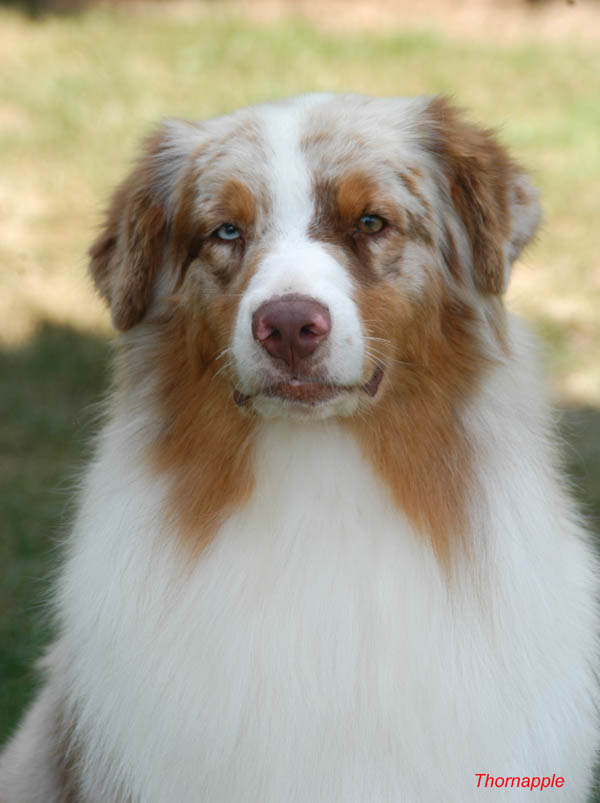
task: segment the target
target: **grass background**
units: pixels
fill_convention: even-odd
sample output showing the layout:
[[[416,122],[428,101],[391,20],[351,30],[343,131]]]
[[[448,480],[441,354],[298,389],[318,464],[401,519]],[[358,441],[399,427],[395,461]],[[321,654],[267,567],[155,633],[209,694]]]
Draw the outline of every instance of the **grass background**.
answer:
[[[76,16],[29,16],[9,7],[0,9],[0,742],[7,736],[33,691],[32,664],[49,638],[45,601],[61,535],[68,530],[69,510],[95,426],[96,406],[108,383],[109,320],[85,276],[85,254],[110,189],[128,167],[140,136],[161,116],[205,117],[253,102],[311,90],[351,90],[375,94],[449,93],[479,120],[496,127],[517,158],[530,168],[543,198],[547,219],[539,238],[516,269],[508,303],[530,321],[543,340],[549,381],[558,405],[557,423],[565,435],[567,460],[576,489],[596,527],[600,517],[600,228],[597,223],[600,164],[600,7],[549,5],[544,11],[514,6],[490,9],[489,25],[475,14],[471,27],[448,3],[434,2],[436,13],[416,18],[402,0],[388,1],[379,17],[362,2],[348,5],[323,0],[313,5],[260,4],[188,3],[95,8]],[[566,15],[585,14],[579,27]]]

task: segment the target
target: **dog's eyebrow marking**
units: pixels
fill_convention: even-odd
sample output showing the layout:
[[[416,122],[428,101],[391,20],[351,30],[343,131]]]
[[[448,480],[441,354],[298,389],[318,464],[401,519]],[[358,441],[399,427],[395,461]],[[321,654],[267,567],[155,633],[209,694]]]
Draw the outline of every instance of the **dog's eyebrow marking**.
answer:
[[[224,184],[217,195],[214,212],[222,214],[224,222],[234,221],[249,226],[255,223],[257,215],[257,201],[254,194],[246,184],[237,178],[230,178]]]
[[[355,220],[362,214],[368,211],[375,211],[377,204],[377,186],[374,180],[368,175],[355,171],[342,178],[336,186],[335,201],[340,214],[344,219]]]

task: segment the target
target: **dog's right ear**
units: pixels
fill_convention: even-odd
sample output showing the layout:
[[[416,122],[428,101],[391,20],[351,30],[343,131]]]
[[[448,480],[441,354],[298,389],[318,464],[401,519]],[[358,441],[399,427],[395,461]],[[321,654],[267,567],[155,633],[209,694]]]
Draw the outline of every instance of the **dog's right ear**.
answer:
[[[534,234],[540,223],[541,211],[537,192],[519,166],[512,161],[503,147],[492,133],[466,121],[460,111],[442,97],[436,97],[428,104],[427,113],[431,136],[430,147],[442,171],[448,190],[448,200],[462,224],[470,242],[474,284],[483,293],[503,294],[506,290],[512,265]]]
[[[89,250],[91,275],[98,290],[110,307],[113,323],[118,330],[128,330],[142,319],[150,299],[152,285],[162,263],[168,226],[174,211],[176,192],[182,170],[190,154],[198,144],[200,131],[195,124],[173,120],[164,123],[144,143],[141,156],[130,174],[117,188],[113,195],[102,231]]]

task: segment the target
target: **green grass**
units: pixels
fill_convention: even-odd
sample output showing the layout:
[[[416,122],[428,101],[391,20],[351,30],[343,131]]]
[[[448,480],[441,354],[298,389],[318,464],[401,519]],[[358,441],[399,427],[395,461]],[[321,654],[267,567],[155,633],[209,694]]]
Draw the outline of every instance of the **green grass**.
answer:
[[[59,559],[61,537],[67,532],[72,498],[89,451],[91,433],[98,416],[98,404],[107,383],[108,346],[105,340],[68,328],[46,323],[40,324],[33,337],[22,347],[0,353],[0,440],[0,496],[2,513],[0,519],[0,719],[0,743],[7,734],[31,694],[34,678],[34,663],[49,638],[51,626],[48,610],[48,580]]]
[[[597,185],[600,172],[600,58],[598,46],[573,42],[497,44],[493,39],[463,41],[430,31],[331,34],[320,32],[298,19],[265,26],[219,12],[217,3],[213,13],[198,11],[197,19],[97,10],[78,16],[31,19],[13,10],[0,11],[0,408],[0,741],[9,733],[32,691],[32,664],[50,635],[45,606],[49,576],[58,559],[57,543],[68,528],[70,506],[93,428],[94,406],[107,383],[107,316],[85,277],[85,251],[94,234],[99,209],[133,157],[136,142],[159,117],[209,117],[252,102],[312,90],[349,90],[378,94],[449,93],[477,119],[496,127],[519,160],[530,168],[542,193],[547,216],[543,232],[516,272],[509,302],[534,322],[548,349],[548,371],[566,410],[563,417],[572,476],[591,516],[600,522],[600,229],[597,225]]]

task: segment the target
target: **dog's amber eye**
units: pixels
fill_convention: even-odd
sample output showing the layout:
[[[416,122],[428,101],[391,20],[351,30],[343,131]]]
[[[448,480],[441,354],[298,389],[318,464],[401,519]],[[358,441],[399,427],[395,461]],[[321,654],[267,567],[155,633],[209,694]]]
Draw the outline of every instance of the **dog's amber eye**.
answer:
[[[222,240],[229,241],[237,239],[241,237],[241,234],[237,227],[230,223],[225,223],[218,228],[214,233],[216,237]]]
[[[385,221],[380,216],[371,214],[363,214],[356,224],[356,230],[363,233],[370,234],[374,234],[379,232],[385,227]]]

